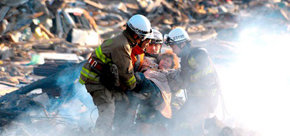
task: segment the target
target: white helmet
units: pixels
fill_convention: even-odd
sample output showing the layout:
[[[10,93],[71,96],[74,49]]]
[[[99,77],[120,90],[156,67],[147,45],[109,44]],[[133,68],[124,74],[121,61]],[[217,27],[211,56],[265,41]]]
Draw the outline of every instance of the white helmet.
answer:
[[[155,29],[152,29],[153,34],[153,38],[151,38],[151,43],[154,44],[162,44],[163,42],[163,36],[161,32]]]
[[[144,40],[150,36],[151,36],[152,30],[150,21],[144,16],[142,15],[138,14],[133,16],[128,20],[127,24],[129,28],[133,31],[143,40]]]
[[[168,35],[165,35],[165,44],[171,45],[174,44],[178,45],[179,44],[185,42],[190,41],[190,39],[188,33],[182,28],[176,28],[172,30],[171,30]]]

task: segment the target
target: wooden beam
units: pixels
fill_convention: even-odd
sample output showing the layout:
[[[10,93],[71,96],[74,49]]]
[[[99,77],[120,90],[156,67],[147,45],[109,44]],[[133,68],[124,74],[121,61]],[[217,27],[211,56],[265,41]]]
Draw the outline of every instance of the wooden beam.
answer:
[[[101,4],[94,2],[90,0],[83,0],[84,2],[99,9],[104,9],[105,7]]]

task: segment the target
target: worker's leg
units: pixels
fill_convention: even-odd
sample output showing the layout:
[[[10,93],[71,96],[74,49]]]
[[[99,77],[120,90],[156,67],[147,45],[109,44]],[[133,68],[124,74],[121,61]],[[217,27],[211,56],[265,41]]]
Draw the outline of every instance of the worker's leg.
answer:
[[[132,127],[134,124],[135,111],[128,107],[130,106],[128,102],[126,100],[122,100],[120,101],[116,101],[116,109],[114,122],[115,134],[117,136],[126,136],[133,132]]]
[[[86,87],[88,91],[92,96],[95,104],[97,106],[99,115],[96,122],[96,134],[99,136],[110,136],[112,132],[112,127],[115,111],[115,99],[112,94],[112,91],[108,90],[108,89],[101,85],[86,85]]]

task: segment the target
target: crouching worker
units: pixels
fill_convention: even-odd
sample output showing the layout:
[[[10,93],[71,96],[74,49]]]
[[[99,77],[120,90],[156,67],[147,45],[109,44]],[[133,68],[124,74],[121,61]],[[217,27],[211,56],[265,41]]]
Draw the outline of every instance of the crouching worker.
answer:
[[[218,98],[221,93],[218,76],[216,70],[212,61],[206,49],[199,47],[195,47],[191,44],[189,34],[182,28],[175,28],[169,32],[166,38],[165,43],[170,46],[173,50],[181,59],[181,71],[180,75],[182,78],[182,83],[184,87],[187,91],[186,95],[188,99],[186,101],[179,111],[177,111],[173,119],[175,123],[174,131],[181,135],[196,135],[194,136],[204,135],[205,132],[204,127],[204,120],[214,115],[215,110],[218,104]]]
[[[125,91],[123,90],[131,90],[135,88],[136,84],[136,77],[135,79],[132,63],[130,58],[131,52],[133,47],[142,42],[146,41],[148,35],[151,35],[152,32],[151,25],[148,19],[142,15],[133,15],[128,21],[126,26],[126,30],[114,37],[110,39],[106,40],[94,51],[86,64],[82,68],[80,77],[79,82],[85,85],[87,90],[93,98],[93,100],[98,109],[99,116],[96,122],[96,131],[95,133],[99,136],[108,136],[112,135],[112,126],[116,108],[116,102],[121,101],[126,98]]]

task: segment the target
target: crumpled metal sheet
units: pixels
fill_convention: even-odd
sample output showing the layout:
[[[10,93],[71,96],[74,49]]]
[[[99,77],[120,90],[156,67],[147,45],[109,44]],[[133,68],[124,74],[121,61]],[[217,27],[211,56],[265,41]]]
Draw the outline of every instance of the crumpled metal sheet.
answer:
[[[8,6],[16,6],[21,5],[29,1],[30,0],[1,0],[0,3],[1,3]]]

